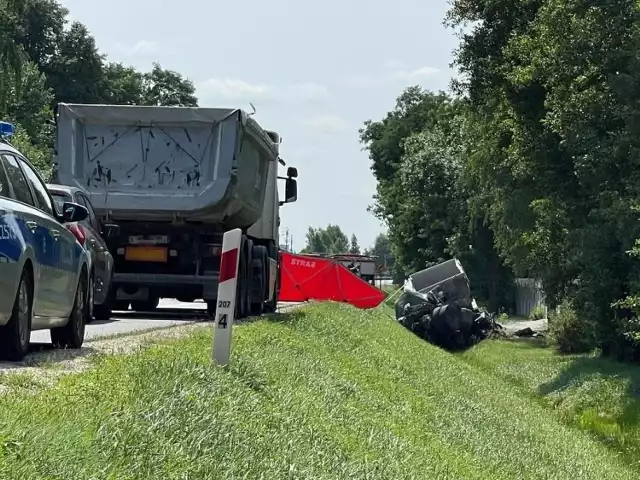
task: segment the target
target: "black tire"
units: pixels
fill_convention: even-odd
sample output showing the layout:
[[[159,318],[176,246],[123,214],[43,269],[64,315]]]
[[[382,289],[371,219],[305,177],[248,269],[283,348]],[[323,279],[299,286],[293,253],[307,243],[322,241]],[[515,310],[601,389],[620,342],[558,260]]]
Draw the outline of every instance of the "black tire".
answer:
[[[209,319],[213,320],[216,312],[217,304],[217,299],[215,300],[210,300],[206,301],[207,307],[207,312]]]
[[[251,274],[252,272],[251,280],[252,286],[251,297],[251,315],[256,316],[262,315],[264,309],[266,297],[267,280],[266,275],[267,271],[266,260],[266,248],[262,246],[254,246],[252,253]]]
[[[32,317],[33,295],[33,285],[30,272],[27,270],[23,270],[13,306],[12,314],[7,324],[0,328],[0,359],[11,361],[22,361],[29,352]]]
[[[112,313],[112,309],[108,305],[104,304],[94,305],[93,316],[95,320],[102,321],[110,320]]]
[[[269,270],[269,258],[276,260],[276,277],[274,297],[272,300],[267,301],[264,307],[264,313],[275,313],[277,309],[279,291],[280,287],[280,264],[279,251],[272,243],[267,248],[267,267],[265,271],[266,279],[266,295],[268,295],[270,273]]]
[[[87,301],[88,305],[85,321],[87,324],[92,322],[94,317],[94,309],[95,307],[93,303],[94,301],[94,291],[95,285],[94,276],[92,272],[89,281],[89,285],[87,290],[88,294],[88,298]]]
[[[250,294],[248,286],[247,261],[247,245],[249,241],[243,234],[240,250],[240,257],[238,263],[238,277],[236,290],[235,313],[235,318],[240,319],[246,317],[249,312],[249,303],[247,298]]]
[[[146,300],[138,301],[132,301],[131,306],[132,310],[137,311],[150,312],[156,310],[159,304],[159,298],[155,297]]]
[[[54,328],[50,330],[52,344],[57,348],[66,348],[77,349],[81,348],[84,341],[85,331],[85,320],[87,313],[88,306],[87,299],[87,275],[83,273],[78,283],[73,307],[67,323],[62,327]]]
[[[244,285],[245,293],[243,297],[244,305],[244,318],[251,315],[252,292],[251,288],[252,274],[252,260],[253,242],[251,239],[247,238],[244,249],[244,259],[240,258],[244,265]]]

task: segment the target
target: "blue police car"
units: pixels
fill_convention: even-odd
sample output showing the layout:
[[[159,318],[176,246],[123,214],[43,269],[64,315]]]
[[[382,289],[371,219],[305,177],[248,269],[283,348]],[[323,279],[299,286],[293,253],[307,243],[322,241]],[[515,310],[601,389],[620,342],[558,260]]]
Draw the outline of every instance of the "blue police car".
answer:
[[[85,249],[79,243],[73,232],[65,227],[65,223],[83,221],[88,215],[87,209],[79,204],[67,202],[59,213],[42,179],[32,166],[7,140],[13,133],[13,125],[0,121],[0,358],[12,361],[21,361],[29,351],[31,330],[50,329],[52,342],[55,346],[67,348],[80,348],[84,340],[86,318],[90,307],[87,301],[89,284],[90,260]]]

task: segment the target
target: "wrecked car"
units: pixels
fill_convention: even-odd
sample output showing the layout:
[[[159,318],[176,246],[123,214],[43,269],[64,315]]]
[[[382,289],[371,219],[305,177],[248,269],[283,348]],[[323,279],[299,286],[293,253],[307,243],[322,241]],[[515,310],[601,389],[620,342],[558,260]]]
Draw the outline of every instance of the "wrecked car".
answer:
[[[395,315],[398,322],[417,335],[433,344],[450,351],[463,350],[500,331],[502,327],[495,322],[494,316],[479,308],[472,296],[468,278],[459,260],[454,258],[410,275],[403,288],[403,292],[395,303]]]

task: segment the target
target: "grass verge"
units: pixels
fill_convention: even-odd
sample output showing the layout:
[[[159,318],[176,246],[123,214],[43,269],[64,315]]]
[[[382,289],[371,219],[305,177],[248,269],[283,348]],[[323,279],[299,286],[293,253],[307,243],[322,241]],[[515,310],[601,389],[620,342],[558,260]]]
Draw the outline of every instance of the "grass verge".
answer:
[[[98,368],[62,378],[55,387],[42,389],[37,395],[14,392],[0,398],[0,479],[230,479],[234,478],[295,479],[517,479],[636,479],[639,474],[584,432],[565,425],[532,398],[522,396],[518,388],[416,338],[379,311],[359,311],[343,305],[321,304],[235,328],[232,366],[217,369],[210,363],[211,328],[200,327],[186,337],[125,355],[100,356],[93,360]]]
[[[640,367],[608,360],[595,354],[575,355],[562,355],[543,343],[533,342],[492,341],[483,343],[460,356],[472,366],[502,379],[531,397],[554,409],[561,419],[595,435],[615,452],[620,454],[629,462],[640,468]]]

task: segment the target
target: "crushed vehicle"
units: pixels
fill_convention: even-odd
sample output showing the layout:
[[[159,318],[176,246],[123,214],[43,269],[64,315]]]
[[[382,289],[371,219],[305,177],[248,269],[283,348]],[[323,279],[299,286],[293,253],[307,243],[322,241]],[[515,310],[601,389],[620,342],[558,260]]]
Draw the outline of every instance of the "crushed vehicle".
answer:
[[[503,327],[496,322],[494,316],[479,308],[472,296],[468,278],[459,260],[454,258],[410,275],[404,285],[403,292],[395,303],[395,315],[398,322],[417,335],[433,344],[450,351],[463,350],[494,334],[499,334]]]

